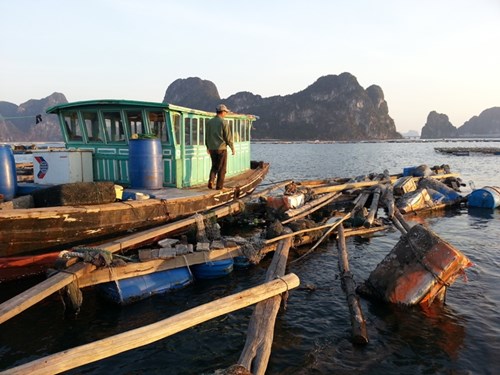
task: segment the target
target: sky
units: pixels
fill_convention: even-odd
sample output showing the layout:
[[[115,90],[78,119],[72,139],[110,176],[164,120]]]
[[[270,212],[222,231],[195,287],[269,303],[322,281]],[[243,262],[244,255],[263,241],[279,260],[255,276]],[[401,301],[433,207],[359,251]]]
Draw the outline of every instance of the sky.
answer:
[[[421,130],[430,111],[446,114],[453,125],[457,127],[486,109],[500,105],[500,0],[254,0],[250,1],[230,0],[0,0],[0,100],[19,105],[31,99],[42,99],[56,92],[63,93],[69,101],[109,98],[161,102],[168,86],[178,78],[197,77],[214,82],[222,99],[244,90],[263,97],[293,94],[306,88],[322,76],[350,72],[364,89],[374,84],[381,87],[398,131]]]

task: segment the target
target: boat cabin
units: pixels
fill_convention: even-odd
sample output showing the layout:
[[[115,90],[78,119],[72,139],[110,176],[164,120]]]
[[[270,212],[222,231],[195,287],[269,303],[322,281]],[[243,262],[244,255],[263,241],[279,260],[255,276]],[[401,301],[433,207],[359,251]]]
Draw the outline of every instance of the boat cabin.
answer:
[[[58,115],[60,126],[67,150],[92,150],[92,156],[94,181],[113,181],[118,184],[129,184],[129,142],[136,138],[157,138],[161,141],[163,172],[163,186],[167,186],[180,188],[206,184],[208,180],[211,162],[204,143],[205,123],[216,114],[165,103],[159,103],[124,100],[92,100],[57,105],[47,109],[47,113]],[[236,155],[228,153],[227,176],[233,176],[250,169],[250,130],[257,117],[250,115],[228,113],[224,119],[231,125]]]

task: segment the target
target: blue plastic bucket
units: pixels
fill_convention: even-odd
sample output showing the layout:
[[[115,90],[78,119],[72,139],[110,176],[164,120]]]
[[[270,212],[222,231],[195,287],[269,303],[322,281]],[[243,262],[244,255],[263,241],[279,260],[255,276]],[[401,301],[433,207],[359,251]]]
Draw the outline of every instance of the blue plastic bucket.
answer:
[[[164,172],[162,156],[162,149],[160,139],[138,139],[134,140],[130,140],[129,147],[129,157],[128,162],[130,185],[131,188],[142,189],[161,189],[163,186]]]
[[[500,187],[490,186],[492,187],[485,187],[472,191],[468,198],[468,207],[488,208],[492,209],[500,206]]]
[[[17,188],[17,183],[16,166],[14,156],[12,149],[9,145],[0,145],[0,192],[3,196],[5,201],[12,200],[16,196]]]

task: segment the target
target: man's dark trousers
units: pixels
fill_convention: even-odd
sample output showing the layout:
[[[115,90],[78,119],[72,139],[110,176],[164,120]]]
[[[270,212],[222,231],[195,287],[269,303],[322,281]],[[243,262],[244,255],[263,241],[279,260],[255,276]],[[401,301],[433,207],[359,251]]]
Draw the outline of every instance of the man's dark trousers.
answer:
[[[212,167],[211,167],[209,180],[208,187],[213,188],[214,183],[217,178],[216,185],[216,189],[221,189],[223,188],[226,171],[227,161],[227,150],[209,150],[211,158],[212,163]]]

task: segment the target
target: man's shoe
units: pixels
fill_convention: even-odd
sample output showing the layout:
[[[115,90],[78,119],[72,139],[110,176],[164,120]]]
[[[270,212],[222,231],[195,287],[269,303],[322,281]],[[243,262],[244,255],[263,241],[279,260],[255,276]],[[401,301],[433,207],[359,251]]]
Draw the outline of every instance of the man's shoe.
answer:
[[[213,182],[209,182],[208,185],[208,187],[209,189],[213,189],[214,187],[214,183]]]

